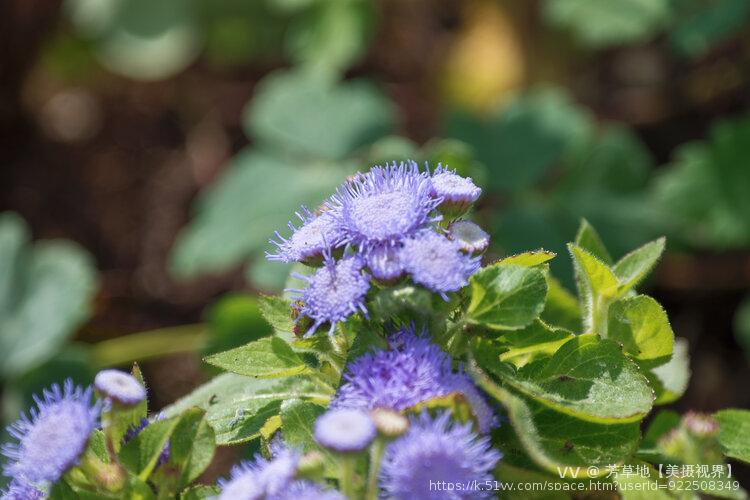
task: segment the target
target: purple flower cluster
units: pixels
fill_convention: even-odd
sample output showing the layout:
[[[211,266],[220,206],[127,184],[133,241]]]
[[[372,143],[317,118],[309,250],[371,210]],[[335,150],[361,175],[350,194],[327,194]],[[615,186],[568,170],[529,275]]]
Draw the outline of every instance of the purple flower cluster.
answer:
[[[276,252],[267,254],[269,260],[321,266],[314,274],[303,278],[309,284],[305,290],[293,290],[302,303],[301,316],[311,319],[313,324],[306,334],[311,334],[321,325],[329,323],[331,332],[337,323],[358,311],[366,314],[364,299],[370,285],[370,275],[381,282],[393,282],[408,274],[415,283],[439,294],[447,300],[447,293],[460,290],[480,265],[478,254],[486,248],[486,244],[467,246],[448,232],[438,229],[437,224],[444,216],[455,217],[466,212],[482,192],[472,181],[440,166],[431,175],[429,168],[422,171],[414,161],[373,167],[369,172],[352,176],[323,204],[319,213],[315,214],[304,208],[296,214],[302,224],[298,227],[289,222],[290,235],[287,239],[277,232],[276,239],[271,241],[277,248]],[[338,263],[332,259],[333,252],[344,256]]]
[[[423,334],[417,336],[413,326],[396,332],[389,339],[390,349],[366,354],[351,363],[343,377],[343,383],[330,403],[333,408],[350,408],[367,409],[384,408],[401,411],[426,401],[459,392],[469,403],[476,418],[479,430],[485,434],[496,424],[494,413],[468,375],[459,370],[453,372],[451,357],[433,343]]]
[[[258,454],[252,461],[245,461],[236,466],[231,470],[229,479],[219,481],[218,485],[221,490],[217,500],[283,500],[287,499],[304,500],[345,500],[341,494],[333,490],[328,490],[313,482],[306,480],[296,479],[297,471],[301,456],[299,452],[291,449],[282,448],[277,450],[273,459],[268,461]]]
[[[425,412],[412,419],[409,431],[388,446],[382,463],[379,477],[380,487],[385,497],[399,500],[424,499],[441,499],[486,498],[491,496],[491,492],[477,489],[460,491],[456,489],[440,491],[431,486],[437,484],[461,485],[474,484],[481,485],[493,478],[491,471],[501,457],[500,453],[492,448],[488,437],[482,437],[472,432],[470,424],[460,424],[450,420],[450,412],[444,412],[434,419]]]
[[[69,378],[62,387],[56,384],[43,391],[43,397],[33,396],[37,407],[30,409],[30,415],[22,414],[20,419],[8,427],[8,433],[17,441],[4,444],[0,451],[8,460],[4,466],[4,474],[14,479],[17,490],[25,485],[32,485],[55,482],[66,472],[77,464],[88,444],[91,433],[98,425],[101,406],[100,402],[92,403],[93,391],[91,387],[85,389],[75,386]]]

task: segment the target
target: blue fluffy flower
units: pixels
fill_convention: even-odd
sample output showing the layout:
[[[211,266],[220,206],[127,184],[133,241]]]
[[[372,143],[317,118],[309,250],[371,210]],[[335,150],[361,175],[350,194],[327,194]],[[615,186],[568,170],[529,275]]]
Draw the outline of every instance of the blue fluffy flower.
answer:
[[[22,481],[13,480],[6,489],[0,492],[0,500],[40,500],[45,497],[44,493],[35,487]]]
[[[343,236],[337,223],[331,212],[327,211],[317,216],[302,206],[302,212],[295,212],[302,224],[298,229],[291,221],[288,226],[291,231],[291,235],[288,239],[283,237],[277,230],[275,234],[277,239],[269,241],[278,247],[276,253],[266,253],[268,260],[284,262],[302,262],[310,264],[319,262],[326,250],[339,246]]]
[[[477,489],[460,491],[454,488],[458,485],[475,484],[479,486],[492,479],[491,471],[501,457],[500,453],[492,448],[488,437],[481,437],[471,431],[471,424],[461,424],[451,421],[449,412],[445,412],[433,419],[425,412],[412,419],[410,431],[387,446],[379,478],[380,486],[386,497],[398,500],[485,498],[491,496],[491,492]]]
[[[433,217],[432,212],[441,201],[431,195],[432,187],[429,175],[425,172],[421,172],[414,161],[404,163],[373,167],[368,173],[355,176],[342,186],[327,204],[332,211],[344,236],[342,241],[352,246],[365,255],[379,247],[386,246],[393,246],[439,218]]]
[[[300,458],[300,453],[294,450],[284,448],[277,451],[276,455],[272,460],[268,460],[258,455],[251,461],[245,461],[233,467],[228,480],[219,480],[218,484],[221,490],[218,500],[239,500],[274,499],[279,495],[283,495],[290,487],[294,483]]]
[[[22,414],[20,419],[8,427],[8,433],[18,441],[2,445],[2,454],[9,459],[4,468],[4,474],[17,480],[34,483],[55,482],[68,470],[77,464],[87,445],[92,431],[97,427],[100,410],[100,402],[92,404],[92,388],[83,389],[74,385],[71,379],[67,379],[62,388],[55,383],[49,390],[43,390],[43,398],[33,396],[37,407],[30,410],[30,416]]]
[[[401,263],[414,282],[440,294],[444,299],[448,301],[447,292],[457,291],[468,284],[468,278],[480,268],[480,258],[467,255],[462,252],[459,243],[431,230],[424,230],[415,236],[404,241],[400,256]]]
[[[374,277],[384,282],[389,282],[399,279],[403,273],[403,266],[400,260],[400,244],[397,246],[382,245],[374,248],[368,253],[366,260],[368,268]]]
[[[97,373],[94,382],[94,386],[99,393],[115,402],[125,406],[132,406],[137,404],[146,399],[146,389],[136,378],[129,374],[119,370],[107,369]]]
[[[476,224],[470,221],[464,220],[458,220],[451,223],[448,227],[448,237],[458,243],[461,250],[468,253],[480,253],[485,251],[489,245],[490,236]]]
[[[355,408],[366,409],[385,408],[400,411],[414,406],[422,402],[454,393],[461,393],[469,403],[477,420],[478,427],[481,432],[488,432],[496,422],[491,409],[468,375],[460,371],[452,371],[452,358],[423,335],[416,335],[411,327],[393,334],[389,339],[390,349],[365,354],[350,364],[343,378],[344,382],[330,403],[332,408]]]
[[[368,414],[358,409],[343,408],[329,410],[317,419],[314,426],[314,436],[316,441],[323,446],[334,451],[345,453],[359,452],[367,448],[376,436],[377,431],[373,422]]]
[[[367,313],[364,300],[370,286],[370,277],[362,271],[364,264],[361,258],[352,255],[335,262],[328,253],[325,258],[325,265],[310,276],[306,276],[296,273],[292,276],[307,282],[308,286],[303,289],[289,289],[301,302],[300,315],[311,319],[313,324],[305,335],[310,335],[320,326],[325,323],[330,323],[329,333],[332,333],[336,323],[345,319],[356,312]]]
[[[432,190],[431,192],[432,196],[441,200],[439,208],[450,215],[455,216],[462,214],[480,197],[482,190],[474,184],[472,178],[457,175],[454,170],[450,170],[439,165],[433,173],[431,180]]]
[[[309,481],[296,481],[289,486],[288,490],[272,498],[272,500],[346,500],[346,497],[338,491],[324,488],[319,484]]]

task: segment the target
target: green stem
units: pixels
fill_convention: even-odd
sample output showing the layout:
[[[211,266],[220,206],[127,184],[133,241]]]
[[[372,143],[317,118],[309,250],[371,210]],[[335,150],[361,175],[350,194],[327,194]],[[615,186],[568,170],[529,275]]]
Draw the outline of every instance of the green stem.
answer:
[[[92,360],[95,369],[107,367],[128,365],[134,362],[156,358],[172,354],[197,351],[205,347],[208,337],[205,324],[192,324],[141,332],[100,342],[94,345],[92,349]]]
[[[603,338],[607,338],[608,332],[608,315],[609,301],[601,296],[597,296],[593,301],[591,315],[592,315],[591,322],[592,332],[599,334]]]
[[[366,500],[377,500],[378,496],[378,477],[382,459],[385,449],[386,441],[383,437],[378,437],[373,444],[370,450],[370,458],[366,496]]]
[[[355,499],[354,477],[356,460],[354,456],[344,455],[340,456],[341,472],[341,479],[340,481],[342,493],[349,499]]]

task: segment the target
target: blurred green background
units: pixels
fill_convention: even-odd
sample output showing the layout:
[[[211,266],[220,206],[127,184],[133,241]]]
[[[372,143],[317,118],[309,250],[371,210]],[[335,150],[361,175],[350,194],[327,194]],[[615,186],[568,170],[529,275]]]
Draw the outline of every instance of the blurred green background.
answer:
[[[493,245],[488,258],[543,247],[559,254],[551,267],[563,284],[572,288],[572,271],[565,250],[583,216],[596,226],[616,256],[660,234],[668,235],[668,253],[648,287],[669,312],[676,334],[689,340],[693,378],[677,410],[750,406],[750,230],[750,1],[739,0],[4,0],[0,6],[0,373],[3,420],[15,418],[34,391],[67,375],[86,382],[98,368],[142,362],[154,409],[166,405],[212,375],[199,356],[244,343],[266,332],[254,296],[281,290],[288,268],[264,260],[271,232],[284,226],[301,202],[314,207],[348,174],[379,162],[405,158],[447,164],[481,184],[485,193],[473,217],[491,232]]]

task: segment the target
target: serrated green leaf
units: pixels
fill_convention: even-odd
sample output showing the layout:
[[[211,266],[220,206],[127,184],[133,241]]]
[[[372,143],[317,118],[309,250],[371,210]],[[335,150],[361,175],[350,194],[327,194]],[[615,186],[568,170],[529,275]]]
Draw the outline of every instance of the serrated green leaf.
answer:
[[[498,354],[482,342],[474,351],[475,359],[481,368],[497,377],[515,390],[557,411],[585,420],[601,423],[617,423],[639,421],[651,410],[654,396],[646,378],[640,372],[637,366],[625,356],[615,342],[599,339],[594,333],[574,337],[562,345],[553,356],[535,361],[517,370],[498,362]]]
[[[330,477],[338,477],[338,472],[335,468],[337,463],[331,453],[316,442],[313,433],[313,426],[318,417],[327,410],[323,407],[314,403],[298,400],[288,400],[283,403],[281,411],[282,430],[285,442],[294,447],[309,451],[315,450],[326,456],[326,475]]]
[[[257,438],[263,426],[269,418],[279,414],[282,401],[291,399],[314,400],[322,404],[328,401],[331,394],[322,390],[308,380],[292,377],[280,380],[252,378],[229,373],[218,376],[162,411],[167,416],[178,415],[186,409],[195,406],[205,409],[208,422],[215,431],[217,444],[224,445],[240,443]]]
[[[71,242],[54,240],[30,243],[28,227],[18,215],[10,212],[0,213],[0,375],[4,377],[16,377],[38,366],[52,357],[70,336],[91,314],[90,303],[96,288],[96,271],[90,256],[82,249]]]
[[[277,336],[272,336],[258,340],[237,348],[207,357],[205,361],[210,364],[231,372],[251,377],[269,378],[286,377],[301,374],[309,370],[304,361],[284,340]]]
[[[608,266],[614,265],[614,261],[605,246],[600,236],[593,226],[586,220],[586,219],[582,219],[575,240],[576,245],[585,250]]]
[[[574,336],[571,332],[558,328],[551,327],[540,320],[536,320],[523,329],[506,333],[497,339],[497,344],[505,350],[499,357],[500,361],[512,363],[518,368],[541,357],[547,357],[553,355],[560,347]]]
[[[524,267],[531,267],[538,266],[547,262],[554,258],[556,254],[552,252],[541,249],[535,251],[531,251],[505,257],[497,261],[495,264],[500,265],[516,265]]]
[[[147,480],[155,467],[164,448],[180,420],[179,416],[167,419],[154,421],[148,425],[132,439],[125,444],[120,451],[118,456],[122,464],[142,481]]]
[[[275,330],[279,331],[292,333],[294,330],[294,323],[291,317],[291,305],[284,297],[261,295],[258,299],[258,303],[262,314],[265,319]]]
[[[524,397],[499,385],[475,363],[469,363],[469,370],[477,383],[491,396],[500,402],[506,409],[511,425],[501,426],[498,431],[500,443],[507,443],[518,440],[526,453],[539,467],[554,474],[559,474],[558,468],[581,466],[580,478],[589,477],[589,465],[598,467],[597,475],[606,474],[606,465],[625,463],[636,451],[640,435],[638,423],[602,424],[581,420]]]
[[[589,297],[593,294],[593,296],[600,296],[606,299],[611,299],[617,297],[619,283],[617,277],[609,267],[589,252],[573,244],[569,244],[568,247],[573,258],[576,271],[577,277],[582,287],[586,290],[584,296]]]
[[[618,261],[612,269],[619,280],[620,281],[620,295],[636,286],[653,268],[661,257],[665,247],[666,240],[662,237],[639,248],[631,252]]]
[[[372,83],[364,81],[351,81],[340,83],[301,71],[280,71],[270,75],[258,84],[256,94],[246,109],[244,115],[244,126],[248,136],[275,150],[300,154],[304,159],[312,158],[340,160],[356,150],[392,132],[395,120],[393,106]],[[263,188],[267,189],[267,183],[263,183]]]
[[[196,407],[183,412],[169,442],[169,458],[168,465],[176,468],[180,473],[179,489],[186,487],[202,473],[211,462],[215,449],[215,435],[213,430],[206,420],[206,411]]]
[[[689,359],[689,345],[687,340],[683,338],[675,338],[672,357],[668,362],[662,365],[651,369],[645,373],[655,391],[657,397],[654,404],[667,404],[675,401],[685,393],[691,375]]]
[[[719,441],[726,456],[750,463],[750,410],[734,409],[727,409],[716,412],[715,417],[719,423]]]
[[[537,268],[531,268],[514,265],[500,265],[496,264],[484,268],[470,278],[471,300],[467,312],[468,322],[499,330],[512,330],[522,328],[539,316],[543,309],[547,291],[547,284],[544,272]]]
[[[218,486],[200,485],[191,486],[180,493],[180,500],[207,500],[216,497],[220,493],[220,489]]]
[[[625,353],[635,359],[650,366],[655,366],[665,363],[671,358],[674,344],[674,335],[665,311],[655,300],[647,296],[639,295],[634,297],[621,299],[610,305],[608,317],[608,338],[622,344]]]

